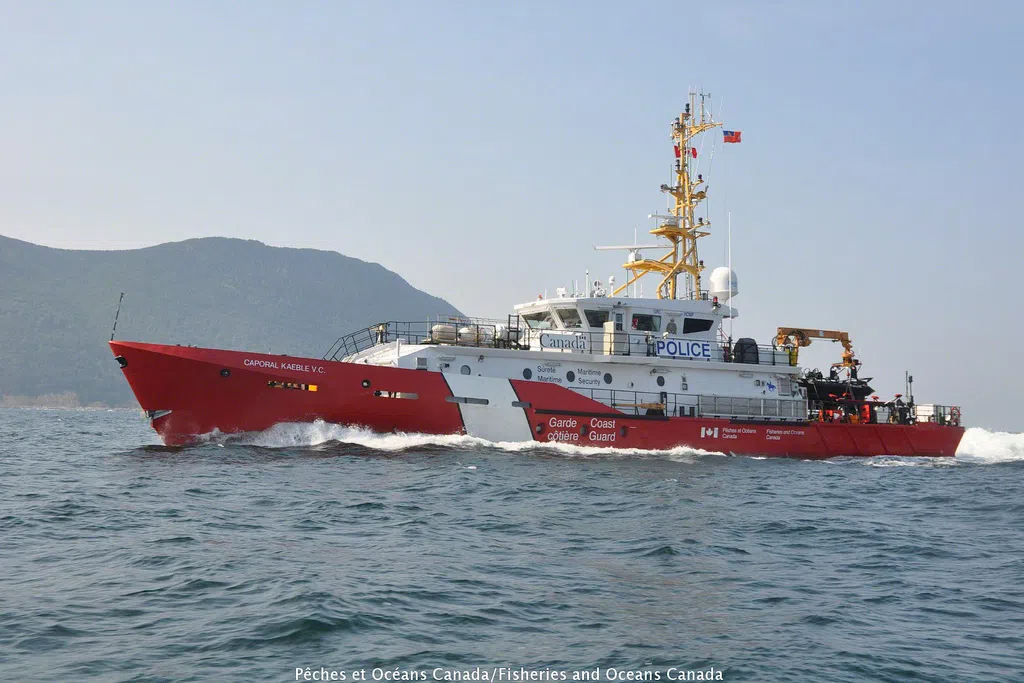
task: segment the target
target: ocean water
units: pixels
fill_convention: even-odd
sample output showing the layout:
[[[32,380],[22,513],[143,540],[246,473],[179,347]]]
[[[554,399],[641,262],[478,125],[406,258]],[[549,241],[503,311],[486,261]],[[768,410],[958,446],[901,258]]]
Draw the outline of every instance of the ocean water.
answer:
[[[348,681],[397,673],[426,680],[457,676],[572,676],[595,671],[604,679],[666,680],[682,671],[718,672],[726,681],[1024,681],[1024,435],[969,430],[956,460],[882,458],[817,462],[728,457],[686,450],[652,453],[492,444],[465,437],[379,436],[328,424],[280,426],[262,434],[185,449],[166,449],[134,411],[0,410],[0,680],[291,681],[344,673]]]

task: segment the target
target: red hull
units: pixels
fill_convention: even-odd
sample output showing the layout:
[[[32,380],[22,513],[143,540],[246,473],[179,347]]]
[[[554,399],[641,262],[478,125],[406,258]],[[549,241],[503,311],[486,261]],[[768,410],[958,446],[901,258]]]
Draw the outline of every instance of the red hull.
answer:
[[[199,436],[213,432],[233,433],[263,430],[281,422],[308,422],[318,419],[334,423],[364,426],[379,432],[401,431],[434,434],[467,434],[467,421],[443,374],[434,372],[231,351],[127,342],[110,342],[114,355],[124,359],[123,371],[142,408],[156,415],[152,425],[167,445],[183,445],[195,442]],[[505,407],[510,420],[525,421],[524,427],[536,441],[569,443],[584,446],[669,450],[681,446],[741,455],[817,458],[844,456],[953,456],[965,429],[928,423],[914,425],[754,422],[698,417],[639,417],[624,414],[560,386],[532,381],[510,380],[521,407]],[[396,395],[415,395],[415,400],[390,398]]]
[[[512,380],[518,394],[535,407],[528,412],[535,431],[541,425],[537,439],[581,445],[660,450],[683,446],[738,455],[809,458],[821,459],[840,456],[875,456],[879,455],[953,457],[964,432],[964,428],[940,426],[932,423],[910,425],[821,423],[817,422],[758,422],[701,417],[643,418],[615,415],[606,407],[578,394],[578,401],[567,401],[564,394],[571,393],[557,386]],[[556,393],[550,389],[557,390],[558,411],[538,410],[536,406],[551,405]]]

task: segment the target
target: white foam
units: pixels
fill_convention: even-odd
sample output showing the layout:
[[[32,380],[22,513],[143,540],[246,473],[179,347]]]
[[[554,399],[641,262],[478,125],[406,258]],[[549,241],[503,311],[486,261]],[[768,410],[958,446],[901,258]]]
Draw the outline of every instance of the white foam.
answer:
[[[342,425],[317,420],[311,423],[281,423],[261,432],[250,433],[233,438],[234,443],[270,448],[309,447],[335,442],[354,444],[381,451],[399,451],[433,445],[452,447],[464,447],[478,445],[489,445],[489,442],[462,435],[439,435],[395,433],[376,433],[366,428]]]
[[[980,428],[968,428],[965,433],[957,449],[955,458],[933,457],[880,456],[862,459],[858,458],[844,458],[837,461],[831,460],[827,462],[856,462],[873,467],[902,467],[925,466],[938,467],[955,466],[961,464],[993,464],[1024,460],[1024,433],[993,432]]]
[[[693,462],[697,457],[722,453],[684,447],[662,450],[649,450],[634,448],[613,448],[575,445],[557,442],[493,442],[465,435],[439,435],[396,433],[377,433],[365,428],[334,424],[319,420],[312,423],[281,423],[265,431],[231,437],[230,442],[269,448],[309,447],[335,442],[355,444],[377,451],[395,452],[431,446],[442,446],[452,448],[496,448],[511,452],[535,451],[539,449],[556,452],[567,457],[604,457],[615,456],[652,457]],[[864,463],[874,466],[906,466],[915,464],[996,463],[1024,460],[1024,433],[993,432],[980,428],[970,428],[966,432],[957,450],[957,460],[946,459],[882,457],[869,459]],[[224,440],[223,435],[209,435],[210,441],[217,442]]]
[[[931,467],[939,467],[956,466],[957,463],[955,459],[946,457],[924,457],[916,456],[912,457],[898,456],[877,456],[866,458],[857,458],[856,460],[870,467],[918,467],[922,466]]]
[[[231,443],[269,448],[312,447],[333,442],[355,444],[378,451],[395,452],[430,446],[443,446],[453,448],[487,447],[500,449],[511,452],[519,452],[541,449],[555,451],[567,456],[608,456],[621,455],[689,459],[705,455],[723,455],[717,452],[683,447],[656,451],[634,448],[612,448],[592,446],[579,446],[556,442],[493,442],[466,435],[434,435],[414,433],[377,433],[365,428],[340,425],[317,420],[311,423],[284,423],[278,424],[265,431],[229,437]],[[226,437],[218,434],[208,436],[213,441],[220,441]]]
[[[997,463],[1024,460],[1024,434],[1020,433],[1000,432],[993,432],[980,428],[968,428],[956,451],[957,459],[968,462],[989,463]]]

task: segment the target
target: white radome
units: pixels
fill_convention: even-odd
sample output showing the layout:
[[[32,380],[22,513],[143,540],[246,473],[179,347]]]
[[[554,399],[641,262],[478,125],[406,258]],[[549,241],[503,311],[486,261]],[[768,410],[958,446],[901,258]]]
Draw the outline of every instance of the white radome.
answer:
[[[734,296],[738,294],[738,286],[736,273],[730,268],[723,266],[714,269],[710,277],[710,287],[709,292],[712,297],[717,297],[719,301],[724,303],[729,300]]]

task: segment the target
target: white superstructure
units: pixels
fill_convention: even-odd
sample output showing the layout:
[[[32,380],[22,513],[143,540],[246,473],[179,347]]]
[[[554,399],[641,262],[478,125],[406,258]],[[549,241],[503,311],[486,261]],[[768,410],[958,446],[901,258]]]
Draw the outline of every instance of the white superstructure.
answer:
[[[474,396],[488,396],[487,379],[503,380],[493,386],[507,392],[508,378],[555,383],[618,409],[647,415],[653,412],[670,416],[716,416],[787,421],[807,419],[806,401],[795,381],[801,372],[786,349],[752,345],[749,340],[732,341],[722,336],[722,320],[737,314],[733,308],[707,300],[636,299],[627,297],[561,297],[520,304],[506,326],[495,321],[449,320],[431,321],[403,329],[397,322],[366,331],[377,336],[371,347],[345,356],[342,360],[442,372],[458,384],[477,384]]]
[[[492,405],[510,406],[508,379],[557,384],[617,410],[635,415],[728,417],[737,419],[793,421],[807,420],[807,399],[796,381],[801,373],[790,349],[756,345],[752,339],[731,340],[723,331],[722,321],[739,315],[731,302],[738,292],[736,273],[729,267],[718,267],[710,274],[710,288],[702,288],[704,262],[697,255],[697,239],[709,234],[711,222],[700,214],[709,189],[704,175],[691,172],[695,137],[719,125],[705,108],[705,97],[691,93],[689,103],[671,127],[676,160],[674,184],[660,187],[670,198],[669,214],[652,214],[657,226],[649,232],[661,241],[657,244],[596,247],[600,249],[628,251],[625,283],[616,288],[612,277],[606,287],[587,278],[583,296],[559,286],[555,298],[543,298],[516,306],[507,322],[455,319],[413,323],[386,323],[363,332],[367,339],[343,338],[327,357],[346,361],[443,372],[456,394],[475,397]],[[465,409],[475,421],[490,421],[486,433],[509,437],[521,429],[510,426],[499,428],[500,418],[482,407]],[[646,274],[660,277],[655,299],[636,297],[636,282]],[[659,257],[645,255],[656,249],[667,253]],[[522,421],[509,414],[510,424]]]

